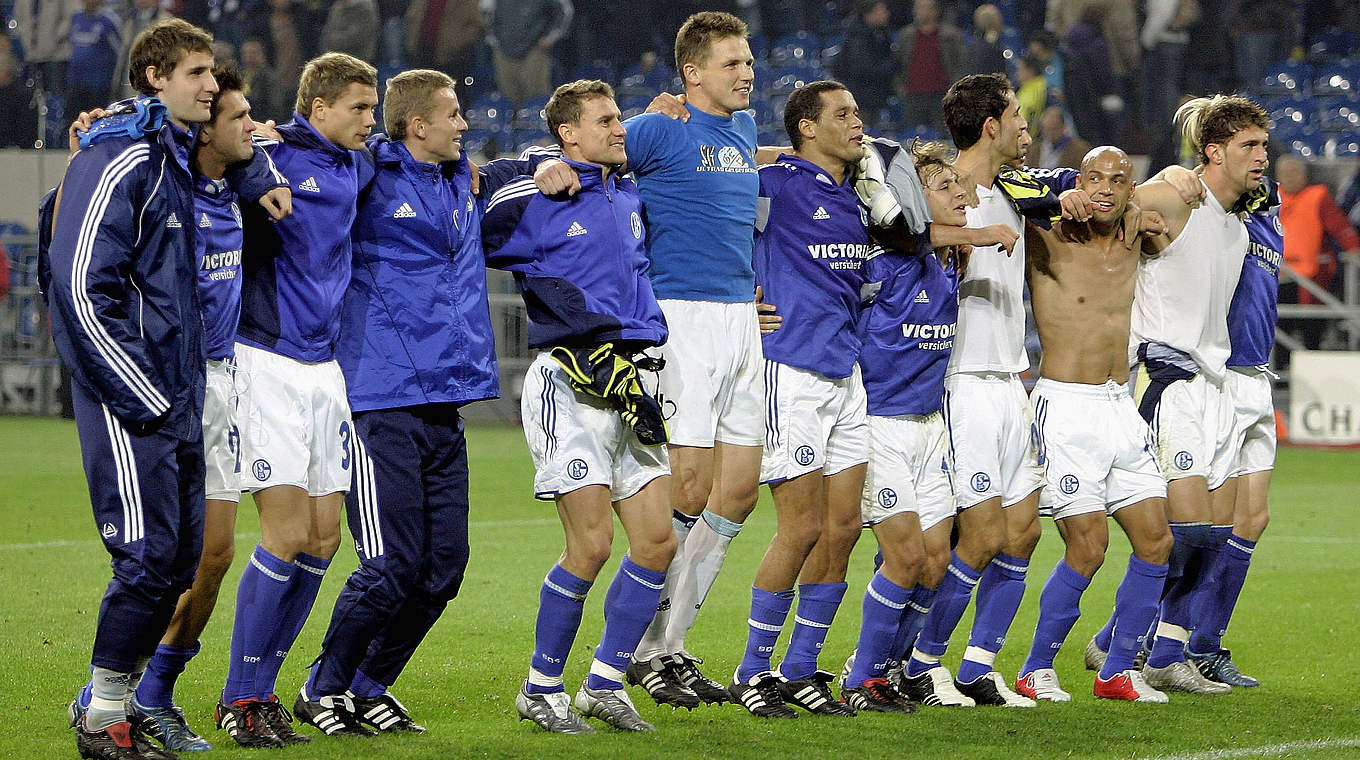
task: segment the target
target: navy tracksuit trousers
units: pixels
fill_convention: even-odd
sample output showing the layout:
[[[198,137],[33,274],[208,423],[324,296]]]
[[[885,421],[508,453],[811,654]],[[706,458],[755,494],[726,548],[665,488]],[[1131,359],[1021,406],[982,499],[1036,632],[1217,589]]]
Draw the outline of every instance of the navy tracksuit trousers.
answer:
[[[376,682],[390,687],[461,585],[468,560],[468,468],[464,429],[456,404],[448,403],[354,413],[355,463],[353,485],[346,499],[347,518],[361,564],[348,579],[337,600],[317,665],[314,697],[345,693],[358,670]]]
[[[201,550],[204,515],[205,464],[201,427],[192,441],[157,431],[146,435],[134,434],[107,408],[77,383],[72,386],[72,401],[96,526],[112,559],[113,575],[101,604],[91,664],[120,673],[133,672],[138,657],[153,654],[170,621],[181,593],[192,585]]]

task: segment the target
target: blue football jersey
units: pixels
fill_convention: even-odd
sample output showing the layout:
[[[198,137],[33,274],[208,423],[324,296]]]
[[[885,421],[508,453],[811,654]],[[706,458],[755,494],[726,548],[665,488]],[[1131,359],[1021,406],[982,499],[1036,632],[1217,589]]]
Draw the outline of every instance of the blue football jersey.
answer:
[[[650,276],[657,298],[749,303],[754,298],[754,283],[751,258],[758,183],[756,165],[756,126],[750,113],[741,110],[726,119],[689,107],[690,119],[684,123],[661,114],[641,114],[625,121],[627,158],[644,202]]]
[[[944,267],[930,246],[928,231],[913,253],[879,249],[866,263],[868,279],[881,284],[872,301],[866,305],[858,323],[863,345],[859,358],[868,404],[868,413],[875,416],[926,415],[941,409],[944,377],[955,337],[958,314],[959,275],[953,265]]]
[[[1270,211],[1248,215],[1245,221],[1249,237],[1249,243],[1239,282],[1231,301],[1227,319],[1231,346],[1227,366],[1251,367],[1267,365],[1274,342],[1277,312],[1280,267],[1283,256],[1283,230],[1278,217],[1278,208]]]
[[[207,359],[232,358],[241,309],[241,261],[243,241],[242,221],[236,193],[230,190],[224,182],[196,176],[195,203],[197,235],[196,240],[199,290],[204,328],[204,346]]]
[[[850,182],[836,183],[823,169],[797,156],[781,155],[778,163],[761,168],[754,262],[757,281],[763,288],[765,302],[775,305],[783,319],[782,329],[762,336],[765,358],[837,379],[851,375],[861,344],[855,327],[861,288],[865,281],[863,263],[870,248],[865,213]]]

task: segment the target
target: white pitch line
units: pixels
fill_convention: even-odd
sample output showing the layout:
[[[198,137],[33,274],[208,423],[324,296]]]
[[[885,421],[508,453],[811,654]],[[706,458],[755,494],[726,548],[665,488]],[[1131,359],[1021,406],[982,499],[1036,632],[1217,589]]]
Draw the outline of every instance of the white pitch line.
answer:
[[[1360,738],[1341,738],[1287,742],[1283,743],[1253,747],[1216,750],[1194,753],[1157,756],[1149,760],[1230,760],[1237,758],[1277,757],[1301,751],[1360,748]]]

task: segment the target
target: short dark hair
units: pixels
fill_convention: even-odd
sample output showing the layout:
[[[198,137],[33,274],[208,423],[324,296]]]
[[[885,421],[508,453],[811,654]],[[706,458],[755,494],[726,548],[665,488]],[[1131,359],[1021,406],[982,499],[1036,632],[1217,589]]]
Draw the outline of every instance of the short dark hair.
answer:
[[[956,148],[960,150],[968,150],[980,140],[984,124],[988,118],[1000,119],[1004,115],[1012,88],[1006,76],[998,73],[968,75],[951,85],[943,98],[942,107],[945,122]]]
[[[683,68],[686,63],[701,63],[707,58],[714,40],[735,37],[746,39],[748,35],[747,25],[739,18],[729,13],[714,11],[706,11],[691,15],[682,25],[677,33],[674,50],[677,71],[683,75]]]
[[[614,91],[610,85],[600,80],[587,80],[581,79],[557,87],[545,107],[545,114],[549,130],[554,140],[561,146],[563,142],[559,132],[560,125],[576,123],[581,118],[582,104],[588,100],[600,97],[614,99]]]
[[[219,114],[219,104],[222,96],[231,91],[237,91],[244,92],[243,81],[237,69],[233,65],[215,67],[212,73],[218,85],[218,91],[213,95],[210,113],[210,121],[215,119]]]
[[[185,56],[191,53],[213,54],[213,39],[209,33],[181,19],[173,18],[153,23],[137,35],[129,52],[129,82],[137,92],[150,96],[156,95],[157,91],[148,80],[146,73],[147,67],[154,67],[160,76],[169,76]]]
[[[328,52],[314,58],[306,63],[301,74],[295,108],[298,113],[305,117],[310,117],[313,101],[319,97],[328,105],[335,103],[353,83],[377,88],[377,71],[373,66],[353,56],[338,52]]]
[[[785,106],[783,118],[785,129],[795,150],[800,148],[804,140],[799,127],[800,122],[805,119],[815,121],[819,118],[824,108],[824,104],[821,97],[822,93],[848,89],[840,83],[830,80],[820,80],[805,85],[795,90],[789,97]]]

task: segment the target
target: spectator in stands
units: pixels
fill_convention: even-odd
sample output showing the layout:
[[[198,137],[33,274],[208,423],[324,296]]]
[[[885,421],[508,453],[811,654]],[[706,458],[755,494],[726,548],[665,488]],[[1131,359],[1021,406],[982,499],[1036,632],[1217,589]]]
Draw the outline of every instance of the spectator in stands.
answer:
[[[243,83],[243,93],[252,105],[252,116],[262,122],[271,119],[281,123],[287,121],[294,104],[282,102],[276,73],[266,57],[265,48],[262,42],[252,38],[243,42],[241,48],[241,75]]]
[[[966,45],[964,70],[965,74],[977,73],[982,74],[998,73],[1009,76],[1004,44],[1001,38],[1004,24],[1000,10],[994,4],[984,3],[975,9],[973,17],[973,37]]]
[[[454,77],[459,98],[467,105],[464,78],[472,69],[472,54],[477,44],[483,40],[485,33],[484,19],[477,0],[411,0],[405,15],[407,65],[417,68],[426,68],[444,71]]]
[[[141,31],[151,24],[172,16],[161,7],[159,0],[132,0],[123,16],[121,35],[121,48],[118,62],[114,70],[113,99],[118,100],[135,96],[136,92],[132,87],[127,74],[130,67],[129,55],[133,41]]]
[[[405,51],[406,29],[405,15],[412,0],[378,0],[377,5],[382,32],[378,54],[380,62],[385,65],[402,66],[406,58]]]
[[[896,59],[893,55],[890,27],[890,11],[885,0],[858,0],[855,4],[856,13],[846,20],[845,35],[841,53],[834,63],[833,71],[837,79],[853,92],[860,109],[860,116],[867,127],[880,126],[878,116],[892,94],[892,84],[896,71]]]
[[[1175,161],[1180,139],[1179,130],[1172,129],[1172,119],[1182,92],[1182,70],[1190,39],[1183,16],[1179,20],[1177,12],[1183,0],[1147,0],[1147,15],[1140,36],[1147,68],[1141,79],[1143,120],[1153,138],[1152,166],[1164,166]]]
[[[1109,57],[1109,45],[1102,31],[1108,5],[1097,1],[1087,3],[1078,21],[1069,28],[1063,40],[1064,70],[1065,74],[1064,93],[1078,133],[1095,144],[1111,144],[1115,139],[1110,127],[1111,119],[1122,107]]]
[[[1016,95],[1020,105],[1021,114],[1025,117],[1027,124],[1038,125],[1049,100],[1047,81],[1042,74],[1043,67],[1041,62],[1031,54],[1023,55],[1016,66]],[[1031,126],[1032,131],[1038,128]]]
[[[1350,224],[1325,185],[1308,183],[1307,166],[1299,156],[1288,153],[1275,161],[1275,174],[1279,184],[1281,203],[1279,218],[1285,232],[1284,260],[1296,274],[1312,280],[1324,288],[1330,288],[1336,269],[1336,260],[1331,254],[1332,244],[1349,255],[1360,255],[1360,235]],[[1323,322],[1315,319],[1282,320],[1282,326],[1298,331],[1309,350],[1318,348]],[[1295,283],[1281,280],[1280,303],[1318,304],[1316,297]]]
[[[67,79],[67,66],[71,57],[70,32],[72,17],[82,9],[82,0],[22,0],[15,4],[12,22],[22,48],[25,62],[33,67],[31,72],[40,88],[53,93],[64,93]],[[65,143],[53,147],[66,149]]]
[[[1238,87],[1243,89],[1257,87],[1271,64],[1288,56],[1290,50],[1298,40],[1295,31],[1299,18],[1298,3],[1278,0],[1229,0],[1227,14],[1233,49],[1233,61]],[[1353,3],[1349,12],[1354,15],[1356,7]]]
[[[675,75],[674,71],[663,62],[655,51],[649,50],[641,54],[636,64],[625,70],[622,76],[622,81],[630,81],[635,78],[639,79],[637,86],[648,93],[659,93],[671,89]]]
[[[268,6],[268,12],[257,12],[254,17],[254,24],[247,36],[265,43],[267,57],[273,62],[280,110],[287,109],[287,113],[292,113],[303,63],[306,59],[303,43],[302,29],[313,29],[304,24],[305,18],[294,5],[293,0],[265,0]]]
[[[83,0],[83,9],[72,17],[70,32],[71,55],[67,76],[66,109],[65,120],[69,122],[81,111],[110,104],[116,67],[122,47],[120,19],[105,8],[103,0]]]
[[[1063,64],[1060,52],[1060,40],[1052,30],[1040,29],[1027,38],[1027,54],[1037,61],[1046,80],[1049,96],[1057,101],[1062,101],[1063,73]]]
[[[322,28],[320,42],[321,50],[325,52],[343,52],[369,63],[377,63],[380,22],[378,7],[375,0],[335,0],[330,6],[325,23]]]
[[[36,136],[36,114],[32,102],[32,92],[25,86],[22,63],[15,52],[12,39],[6,31],[0,29],[0,113],[5,115],[0,121],[0,147],[14,147],[33,148]]]
[[[941,106],[943,96],[953,82],[962,77],[964,52],[961,32],[955,26],[941,22],[939,9],[935,0],[915,0],[913,7],[913,23],[900,30],[897,42],[897,90],[902,99],[905,118],[908,125],[928,125],[937,129],[941,128],[943,117]]]
[[[215,39],[213,43],[213,50],[215,66],[235,69],[239,69],[239,63],[237,57],[236,47],[230,42],[225,40]]]
[[[529,99],[552,92],[552,53],[554,45],[568,31],[575,10],[570,0],[484,0],[484,7],[490,6],[490,33],[488,39],[492,46],[498,90],[517,108]]]
[[[1040,136],[1038,142],[1037,161],[1031,162],[1037,167],[1046,169],[1079,167],[1085,155],[1091,148],[1091,144],[1071,132],[1063,110],[1058,106],[1050,106],[1043,111],[1040,121]]]

